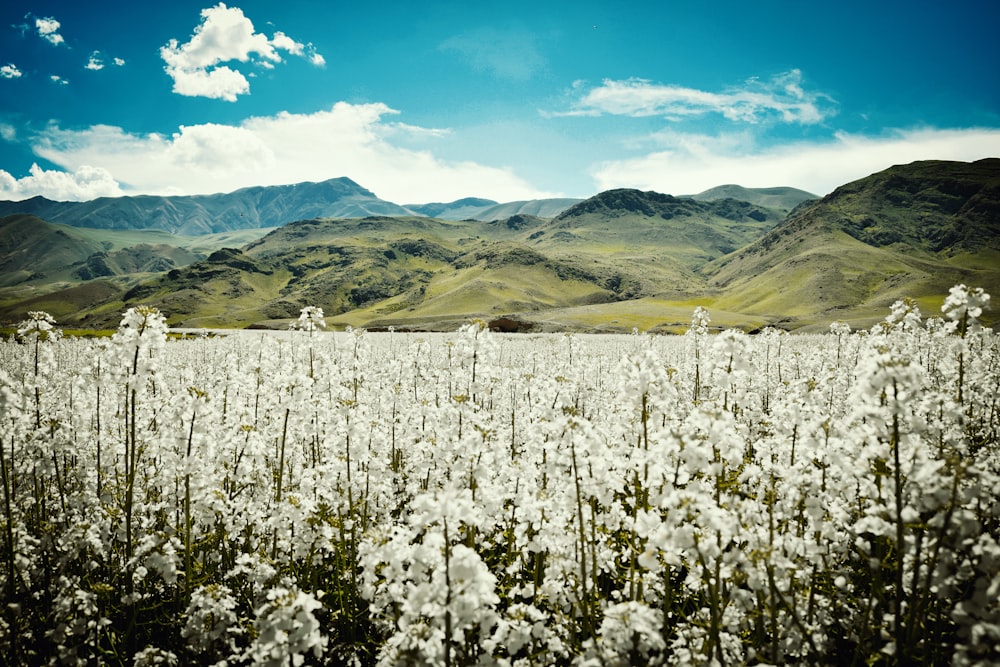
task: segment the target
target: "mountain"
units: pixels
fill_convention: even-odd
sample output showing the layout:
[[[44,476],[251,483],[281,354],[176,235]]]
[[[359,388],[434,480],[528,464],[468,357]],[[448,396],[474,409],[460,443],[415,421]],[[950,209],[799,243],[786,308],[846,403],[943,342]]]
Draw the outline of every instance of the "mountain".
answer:
[[[737,252],[706,265],[703,270],[711,288],[722,295],[715,301],[721,307],[751,314],[767,314],[802,321],[806,319],[817,322],[861,317],[866,313],[884,311],[896,298],[913,297],[929,314],[939,310],[941,299],[952,285],[959,283],[982,287],[994,294],[1000,293],[1000,159],[991,158],[970,163],[927,161],[898,165],[843,186],[817,202],[801,208],[781,224]]]
[[[87,280],[130,274],[163,272],[202,259],[204,255],[170,243],[140,242],[130,246],[116,249],[113,243],[95,239],[92,234],[82,233],[75,228],[52,224],[30,215],[13,215],[0,219],[0,284],[10,286],[23,283],[42,284],[60,281]]]
[[[223,194],[185,196],[138,196],[106,197],[84,202],[61,202],[39,197],[21,201],[0,201],[0,216],[27,214],[52,222],[78,227],[112,230],[158,230],[183,235],[195,235],[276,227],[292,221],[316,218],[352,218],[372,216],[408,216],[414,214],[448,220],[499,221],[521,214],[551,219],[584,200],[574,198],[552,198],[501,203],[488,199],[469,197],[446,203],[411,204],[402,206],[383,200],[348,178],[338,178],[317,183],[309,182],[291,185],[250,187]],[[772,188],[752,189],[734,185],[724,185],[690,197],[701,201],[738,200],[787,213],[796,205],[815,196],[793,188]]]
[[[300,221],[286,225],[241,249],[223,249],[190,266],[171,271],[136,286],[112,300],[97,305],[86,315],[89,323],[110,327],[125,304],[147,303],[159,307],[175,322],[191,326],[241,326],[296,317],[305,304],[321,306],[329,317],[347,313],[366,326],[386,326],[397,323],[437,328],[460,324],[468,318],[525,309],[529,310],[614,300],[614,291],[595,283],[595,276],[531,251],[505,238],[502,232],[490,236],[478,221],[452,221],[412,216],[336,220],[330,219]]]
[[[594,241],[602,248],[611,240],[625,247],[640,245],[657,247],[689,268],[694,268],[701,263],[730,252],[755,239],[782,220],[783,216],[775,210],[732,199],[705,202],[663,194],[629,189],[616,189],[603,192],[569,208],[555,218],[551,228],[564,239],[569,235]]]
[[[404,206],[409,210],[423,216],[454,220],[470,219],[474,218],[476,213],[498,204],[498,202],[488,199],[472,197],[467,197],[448,203],[408,204]]]
[[[1000,158],[969,163],[923,162],[897,166],[844,185],[822,199],[801,201],[786,216],[784,192],[760,193],[779,208],[726,197],[690,198],[626,189],[611,190],[574,203],[553,217],[523,213],[486,221],[407,215],[303,219],[246,239],[235,231],[214,239],[233,242],[222,247],[183,245],[198,261],[156,252],[165,232],[106,232],[53,225],[21,216],[0,221],[0,321],[18,321],[27,308],[49,310],[66,326],[115,327],[123,308],[144,303],[160,308],[173,326],[210,327],[283,326],[308,304],[323,307],[331,326],[447,330],[475,317],[501,321],[509,328],[571,331],[686,330],[695,305],[708,307],[715,325],[819,330],[838,319],[865,328],[885,317],[893,300],[914,297],[926,316],[936,314],[951,285],[962,283],[1000,295]],[[29,280],[46,263],[60,281]],[[157,261],[174,261],[174,268],[154,273]],[[727,186],[716,194],[741,194]],[[99,277],[81,283],[84,271]],[[65,254],[79,244],[78,256]]]
[[[530,313],[617,302],[663,294],[685,295],[697,292],[705,281],[694,272],[699,266],[758,237],[781,220],[780,213],[734,200],[702,202],[635,190],[615,190],[575,204],[553,219],[520,213],[494,221],[458,220],[409,216],[374,216],[346,219],[319,218],[287,224],[240,248],[224,248],[191,265],[174,267],[151,279],[122,286],[120,293],[79,313],[84,323],[112,327],[124,306],[142,303],[156,306],[169,315],[171,322],[195,326],[243,326],[295,317],[304,305],[319,305],[329,316],[368,326],[446,327],[472,317],[492,317],[514,312]],[[98,254],[90,256],[86,267],[100,269],[112,259]]]
[[[43,289],[55,283],[117,277],[126,278],[125,282],[186,265],[205,258],[211,252],[226,245],[251,242],[271,230],[246,230],[188,237],[155,230],[98,230],[51,223],[31,215],[19,214],[0,218],[0,286],[20,286],[34,290]]]
[[[52,225],[32,215],[14,215],[0,218],[0,284],[6,286],[13,285],[33,279],[69,277],[69,275],[50,276],[54,274],[66,274],[67,267],[86,260],[90,255],[104,251],[105,247],[100,242],[84,238],[71,229]]]
[[[688,195],[687,197],[701,201],[714,201],[724,199],[731,199],[748,202],[755,205],[782,210],[788,212],[807,201],[819,199],[818,196],[799,189],[788,187],[758,188],[747,188],[733,184],[727,184],[714,187],[695,195]]]
[[[411,204],[404,207],[418,214],[449,220],[476,220],[488,222],[503,220],[516,215],[529,215],[546,218],[555,217],[571,206],[583,200],[571,198],[556,198],[520,201],[501,203],[486,199],[472,198],[464,198],[451,203]]]
[[[224,194],[184,196],[145,196],[104,197],[84,202],[58,202],[39,197],[17,202],[0,201],[0,217],[15,214],[30,214],[51,222],[100,229],[152,229],[187,235],[214,233],[237,230],[276,227],[291,221],[319,217],[347,218],[374,215],[411,215],[410,211],[398,205],[382,200],[350,179],[338,178],[316,183],[301,183],[292,185],[251,187]]]

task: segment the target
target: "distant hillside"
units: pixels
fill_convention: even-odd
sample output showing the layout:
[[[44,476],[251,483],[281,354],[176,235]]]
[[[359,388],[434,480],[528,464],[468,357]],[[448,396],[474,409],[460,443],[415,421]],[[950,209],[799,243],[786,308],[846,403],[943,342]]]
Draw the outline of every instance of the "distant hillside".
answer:
[[[404,206],[409,210],[423,216],[454,220],[473,219],[478,212],[498,204],[498,202],[488,199],[472,197],[467,197],[448,203],[408,204]]]
[[[612,241],[625,245],[656,245],[672,256],[680,257],[685,265],[693,268],[706,261],[733,251],[758,237],[783,219],[781,212],[732,199],[705,202],[657,193],[626,189],[617,189],[604,192],[571,207],[554,219],[552,229],[561,231],[564,239],[569,235],[592,239],[602,244]]]
[[[411,204],[403,206],[383,200],[348,178],[337,178],[317,183],[248,187],[229,193],[187,196],[140,196],[106,197],[84,202],[59,202],[37,197],[21,201],[0,201],[0,217],[17,214],[32,215],[50,222],[76,227],[112,230],[157,230],[182,235],[197,235],[277,227],[292,221],[319,218],[354,218],[372,216],[409,216],[414,214],[448,220],[499,221],[521,214],[545,218],[553,218],[583,200],[572,198],[552,198],[501,203],[488,199],[469,197],[446,203]],[[814,197],[808,193],[792,188],[749,189],[727,184],[690,197],[703,201],[734,199],[786,213],[803,201]]]
[[[155,230],[97,230],[50,223],[32,215],[15,215],[0,218],[0,286],[31,285],[33,289],[57,282],[87,280],[163,272],[203,259],[211,252],[226,245],[243,244],[254,240],[270,230],[246,230],[188,237]]]
[[[896,166],[840,187],[822,200],[799,210],[796,214],[740,251],[709,264],[703,270],[711,286],[722,294],[716,303],[739,312],[781,315],[790,319],[850,319],[866,312],[882,310],[898,298],[913,297],[933,313],[950,287],[958,282],[981,287],[1000,295],[1000,159],[987,159],[971,163],[928,161]]]
[[[0,201],[0,216],[16,214],[30,214],[51,222],[100,229],[153,229],[188,235],[202,234],[279,226],[292,221],[317,217],[348,218],[372,215],[411,215],[407,209],[381,199],[348,178],[339,178],[317,183],[301,183],[293,185],[251,187],[224,194],[184,196],[144,196],[106,197],[84,202],[56,202],[40,197],[17,202]]]
[[[285,326],[306,305],[322,306],[331,326],[441,330],[453,329],[471,318],[504,318],[505,326],[521,329],[574,331],[685,330],[695,305],[709,307],[715,325],[824,330],[836,319],[864,328],[883,318],[895,299],[914,297],[927,316],[937,314],[950,286],[961,282],[1000,295],[1000,158],[971,163],[923,162],[897,166],[842,186],[823,199],[799,202],[787,217],[784,209],[732,198],[688,198],[628,189],[610,190],[571,205],[553,217],[520,212],[497,220],[453,219],[415,215],[307,219],[286,224],[248,241],[241,231],[174,244],[165,232],[113,232],[53,225],[23,215],[0,220],[0,321],[19,321],[28,307],[49,310],[65,325],[115,327],[124,307],[146,303],[162,309],[172,325],[199,327]],[[789,205],[782,188],[762,200]],[[234,242],[221,249],[211,243]]]
[[[100,242],[87,239],[70,229],[59,228],[31,215],[12,215],[0,218],[0,285],[10,286],[32,279],[56,279],[68,277],[68,268],[85,260],[91,255],[106,250]]]
[[[439,203],[419,205],[410,204],[405,208],[420,214],[447,220],[478,220],[488,222],[503,220],[516,215],[529,215],[545,218],[555,217],[571,206],[583,200],[571,198],[561,198],[530,200],[500,203],[491,200],[474,198],[467,198],[444,204]]]
[[[304,305],[320,305],[331,318],[341,316],[367,326],[423,326],[435,328],[470,317],[491,317],[513,312],[534,312],[622,301],[665,293],[686,294],[698,291],[705,280],[696,275],[695,268],[759,236],[782,218],[779,213],[734,200],[707,203],[636,191],[612,191],[579,203],[552,219],[519,213],[502,220],[485,221],[393,216],[305,220],[284,225],[240,249],[221,250],[198,262],[164,271],[155,279],[124,286],[119,294],[79,314],[88,325],[112,326],[122,307],[140,303],[156,305],[174,322],[195,326],[242,326],[294,317]],[[97,253],[89,257],[85,268],[100,277],[105,266],[124,264],[125,258]]]
[[[732,199],[747,202],[756,205],[786,211],[790,211],[804,202],[819,199],[817,195],[791,187],[747,188],[732,184],[728,184],[711,188],[695,195],[691,195],[687,197],[701,201],[714,201],[724,199]]]

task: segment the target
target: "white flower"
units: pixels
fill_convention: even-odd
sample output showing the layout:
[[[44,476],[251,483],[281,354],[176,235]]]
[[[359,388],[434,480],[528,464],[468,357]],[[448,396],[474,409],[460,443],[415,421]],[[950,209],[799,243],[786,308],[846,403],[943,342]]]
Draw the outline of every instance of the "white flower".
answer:
[[[59,337],[61,332],[53,327],[57,322],[51,315],[44,311],[29,311],[28,318],[17,325],[17,337],[24,338],[33,335],[37,335],[51,340]]]
[[[255,611],[256,619],[253,625],[258,633],[248,651],[248,656],[254,664],[275,667],[298,666],[303,664],[308,653],[319,659],[325,651],[328,639],[320,632],[320,624],[314,613],[323,606],[315,596],[291,586],[278,585],[267,592],[267,602]]]
[[[967,331],[974,332],[981,326],[979,320],[984,308],[989,308],[990,295],[981,288],[976,288],[970,291],[963,283],[952,287],[941,309],[944,314],[951,320],[958,323],[963,334]]]
[[[307,306],[301,309],[299,319],[288,326],[290,328],[310,332],[316,331],[318,329],[325,329],[327,325],[324,318],[324,313],[322,308],[314,306]]]
[[[602,664],[626,667],[631,664],[631,659],[637,657],[647,661],[667,647],[660,630],[663,626],[663,615],[661,610],[652,608],[640,602],[629,601],[612,605],[605,611],[600,630],[600,638],[597,645],[601,654]]]
[[[701,306],[697,306],[693,312],[691,326],[688,332],[689,334],[702,335],[706,334],[708,330],[708,326],[711,321],[708,310]]]

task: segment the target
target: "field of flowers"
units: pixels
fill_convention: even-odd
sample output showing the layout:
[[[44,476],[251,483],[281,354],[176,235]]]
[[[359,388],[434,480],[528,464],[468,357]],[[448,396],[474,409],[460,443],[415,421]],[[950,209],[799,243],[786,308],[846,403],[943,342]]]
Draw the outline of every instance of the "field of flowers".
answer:
[[[450,335],[322,331],[322,311],[304,309],[297,331],[175,338],[155,309],[130,309],[110,340],[62,338],[46,313],[31,313],[14,340],[0,342],[0,465],[2,476],[0,655],[10,664],[273,665],[997,664],[1000,656],[1000,340],[978,322],[989,295],[954,287],[939,318],[923,318],[913,302],[901,301],[869,332],[836,323],[823,335],[710,333],[708,312],[697,308],[688,335],[501,335],[475,322]]]

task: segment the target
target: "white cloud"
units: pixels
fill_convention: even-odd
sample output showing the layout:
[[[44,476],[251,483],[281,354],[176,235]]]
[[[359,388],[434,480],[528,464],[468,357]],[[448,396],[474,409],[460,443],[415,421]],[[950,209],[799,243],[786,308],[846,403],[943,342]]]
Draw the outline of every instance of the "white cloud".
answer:
[[[275,156],[269,147],[252,131],[245,128],[215,124],[204,124],[189,127],[181,126],[180,132],[174,135],[164,155],[170,163],[186,168],[209,172],[219,169],[224,169],[237,172],[261,172],[275,165]]]
[[[307,114],[280,113],[274,116],[249,118],[238,125],[205,124],[181,127],[173,136],[132,134],[113,126],[95,126],[79,132],[51,127],[33,145],[36,154],[66,169],[75,170],[84,165],[99,165],[124,183],[130,194],[194,194],[232,191],[240,187],[317,181],[346,175],[383,198],[400,203],[451,200],[473,195],[508,201],[554,196],[537,190],[508,169],[487,166],[472,162],[446,162],[428,151],[403,147],[409,140],[431,142],[443,132],[385,120],[398,113],[381,103],[354,105],[340,101],[328,110]]]
[[[68,85],[69,81],[62,77],[58,75],[50,75],[49,79],[52,82],[59,85]]]
[[[93,71],[99,71],[104,69],[107,65],[105,55],[99,50],[92,51],[84,68]],[[125,63],[124,59],[117,57],[111,58],[111,63],[118,67],[122,67]]]
[[[85,165],[78,168],[72,173],[54,170],[44,170],[33,163],[28,176],[18,179],[0,168],[0,199],[17,201],[39,195],[55,201],[84,201],[103,196],[118,196],[123,194],[118,184],[105,169]]]
[[[294,55],[300,56],[303,55],[304,45],[297,42],[280,31],[276,31],[269,44],[275,49],[280,49],[285,50]],[[278,58],[271,58],[276,61],[281,60]]]
[[[96,71],[102,70],[105,66],[99,51],[93,51],[89,57],[88,62],[85,66],[85,69]]]
[[[38,32],[39,36],[54,45],[58,45],[64,43],[64,38],[58,32],[61,26],[60,22],[50,17],[45,18],[36,18],[35,22],[35,26]]]
[[[198,96],[235,102],[238,96],[249,92],[249,82],[243,73],[223,63],[255,61],[258,65],[269,68],[283,61],[279,51],[285,51],[293,55],[307,57],[313,64],[321,65],[325,62],[312,46],[308,47],[279,31],[270,40],[265,34],[255,32],[253,24],[241,9],[220,4],[201,11],[202,22],[196,27],[190,40],[182,45],[174,38],[159,50],[161,57],[166,64],[165,70],[174,81],[173,92],[186,96]]]
[[[724,183],[734,183],[749,187],[793,186],[819,195],[827,194],[839,186],[895,165],[930,159],[969,161],[1000,155],[1000,129],[924,129],[900,130],[885,136],[872,138],[842,133],[826,143],[795,143],[767,149],[754,148],[742,135],[710,137],[692,135],[676,136],[671,149],[654,152],[638,158],[604,162],[593,169],[592,175],[599,190],[627,187],[673,194],[694,194]]]
[[[832,101],[827,95],[803,90],[801,71],[792,70],[766,81],[751,79],[739,87],[717,92],[713,92],[673,85],[656,84],[644,79],[632,78],[621,81],[608,80],[584,93],[570,111],[552,115],[586,116],[619,115],[638,117],[659,116],[674,120],[715,113],[731,121],[756,123],[766,119],[777,119],[786,123],[816,124],[833,113]]]
[[[321,67],[325,66],[326,62],[324,57],[316,51],[316,50],[311,44],[307,45],[308,54],[308,58],[311,64],[315,66]]]
[[[0,67],[0,78],[7,79],[13,79],[22,77],[22,72],[13,63],[1,66]]]

